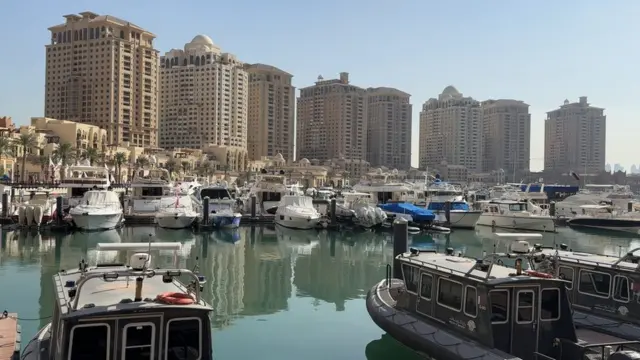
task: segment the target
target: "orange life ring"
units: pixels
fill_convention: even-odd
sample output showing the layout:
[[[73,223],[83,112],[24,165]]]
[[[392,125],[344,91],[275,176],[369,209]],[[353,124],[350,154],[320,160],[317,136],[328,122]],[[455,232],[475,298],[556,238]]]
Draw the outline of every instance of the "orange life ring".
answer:
[[[531,270],[526,270],[525,273],[530,276],[534,277],[545,278],[553,278],[554,276],[550,274],[542,272]]]
[[[157,295],[156,300],[163,303],[173,305],[189,305],[194,303],[195,301],[191,295],[183,293],[177,292],[168,292]]]

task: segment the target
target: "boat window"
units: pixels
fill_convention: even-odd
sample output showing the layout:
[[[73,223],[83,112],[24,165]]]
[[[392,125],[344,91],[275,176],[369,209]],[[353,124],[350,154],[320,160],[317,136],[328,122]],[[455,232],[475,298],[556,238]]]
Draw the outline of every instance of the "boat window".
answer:
[[[578,291],[583,294],[596,297],[607,298],[609,297],[611,285],[611,277],[609,274],[587,270],[580,270],[580,279]]]
[[[263,202],[277,202],[281,201],[281,195],[283,195],[279,192],[262,192],[262,198]]]
[[[110,326],[107,324],[84,324],[77,325],[72,328],[70,336],[68,360],[95,360],[104,359],[106,360],[110,358]]]
[[[626,276],[615,275],[614,277],[613,298],[615,301],[627,302],[630,300],[629,291],[629,283]]]
[[[464,313],[468,316],[473,317],[477,317],[477,291],[475,287],[469,286],[465,286],[465,294]]]
[[[526,204],[517,203],[515,204],[509,204],[509,211],[513,212],[526,211]]]
[[[227,189],[223,188],[204,188],[200,190],[200,195],[203,200],[205,196],[211,199],[225,199],[226,197],[228,200],[231,196]]]
[[[141,196],[158,197],[163,196],[163,187],[142,187],[141,190]]]
[[[534,304],[535,304],[534,300],[535,296],[533,291],[529,290],[519,290],[517,294],[517,317],[516,322],[520,324],[525,323],[529,323],[533,322]]]
[[[200,318],[182,318],[178,319],[172,319],[167,322],[166,339],[166,360],[197,360],[201,359],[202,347],[202,324]]]
[[[432,275],[423,273],[421,276],[421,287],[420,296],[425,299],[430,300],[431,300],[432,296],[432,285],[433,279]]]
[[[155,345],[155,327],[153,323],[134,323],[125,325],[123,333],[122,356],[123,360],[128,359],[139,360],[154,359]]]
[[[567,281],[571,283],[565,283],[567,289],[571,290],[573,287],[574,269],[570,267],[563,266],[559,266],[559,278]]]
[[[83,197],[86,192],[90,190],[90,188],[78,188],[72,187],[71,190],[71,197]]]
[[[543,321],[554,321],[560,319],[560,289],[545,289],[541,290],[540,295],[540,319]]]
[[[501,324],[509,322],[509,292],[506,290],[491,290],[489,293],[490,297],[491,307],[491,318],[492,324]]]
[[[405,282],[406,290],[414,294],[418,294],[417,293],[419,278],[419,268],[405,264],[402,264],[402,271],[404,278]]]
[[[437,300],[438,304],[442,306],[450,309],[456,311],[462,311],[462,303],[463,287],[461,283],[453,281],[448,279],[440,278],[438,282],[438,295]]]

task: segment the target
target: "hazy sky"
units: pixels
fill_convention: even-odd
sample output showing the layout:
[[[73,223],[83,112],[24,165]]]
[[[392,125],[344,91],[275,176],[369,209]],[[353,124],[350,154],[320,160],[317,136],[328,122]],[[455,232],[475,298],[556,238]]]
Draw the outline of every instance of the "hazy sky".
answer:
[[[180,48],[198,34],[208,34],[224,51],[234,53],[243,61],[270,64],[294,74],[294,86],[299,87],[311,86],[320,73],[326,79],[337,77],[340,71],[350,72],[350,82],[361,87],[378,86],[396,87],[413,95],[413,166],[418,164],[418,117],[423,102],[438,95],[447,85],[453,85],[465,95],[481,100],[492,98],[513,98],[530,103],[532,116],[531,163],[534,170],[542,168],[545,112],[554,109],[567,99],[573,102],[586,95],[592,104],[607,109],[607,162],[620,163],[628,169],[631,163],[640,163],[640,158],[632,148],[640,141],[640,123],[638,119],[640,82],[640,0],[565,0],[561,1],[483,0],[435,1],[330,0],[314,1],[273,0],[269,1],[130,1],[85,1],[3,0],[0,27],[3,41],[0,59],[0,116],[11,115],[18,124],[27,124],[30,117],[43,115],[45,45],[51,40],[47,27],[65,22],[62,15],[84,11],[113,15],[130,21],[156,34],[156,47],[163,53],[172,48]]]

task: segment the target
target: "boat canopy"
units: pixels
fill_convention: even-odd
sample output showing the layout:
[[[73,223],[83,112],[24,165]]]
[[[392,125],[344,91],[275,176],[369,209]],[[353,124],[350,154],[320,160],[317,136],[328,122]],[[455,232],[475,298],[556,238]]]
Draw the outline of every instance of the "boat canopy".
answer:
[[[414,221],[431,221],[435,219],[435,215],[432,211],[407,203],[389,203],[378,205],[383,211],[393,213],[402,214],[406,214],[411,215]]]
[[[295,195],[286,195],[282,197],[280,205],[285,206],[293,206],[309,208],[313,208],[313,203],[312,198],[307,196]]]
[[[81,204],[91,205],[114,204],[119,204],[120,200],[118,196],[115,192],[111,191],[87,191],[84,195]]]
[[[461,211],[469,211],[470,209],[468,203],[464,202],[450,202],[450,210]],[[444,211],[445,209],[445,202],[430,202],[428,205],[427,209],[429,210],[436,211]]]

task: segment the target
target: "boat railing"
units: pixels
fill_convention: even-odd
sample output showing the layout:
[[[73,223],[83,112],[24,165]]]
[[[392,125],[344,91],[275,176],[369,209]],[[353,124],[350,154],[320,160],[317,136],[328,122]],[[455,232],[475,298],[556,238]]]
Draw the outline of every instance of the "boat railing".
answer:
[[[603,360],[607,360],[613,353],[627,349],[633,349],[640,345],[640,341],[635,340],[586,344],[582,345],[566,339],[557,339],[553,341],[561,350],[563,359],[584,359],[591,358],[587,355],[596,355],[593,353],[599,353],[600,357],[599,358]],[[540,357],[538,358],[547,360],[548,357]]]
[[[577,264],[584,265],[594,265],[597,267],[604,267],[619,268],[620,263],[628,260],[636,256],[632,254],[640,249],[640,248],[635,248],[635,249],[628,251],[626,255],[618,259],[613,263],[594,260],[586,259],[580,259],[573,257],[563,256],[556,252],[553,256],[558,261],[572,262]],[[539,250],[537,249],[528,255],[533,256],[540,255],[543,248]],[[640,272],[640,263],[638,263],[635,270]],[[612,256],[606,255],[596,255],[599,256],[610,257]],[[543,249],[549,249],[548,247]]]
[[[390,264],[387,264],[386,267],[386,276],[385,281],[386,279],[386,285],[390,287],[392,275],[392,268]]]
[[[475,264],[467,271],[456,270],[451,268],[422,261],[411,259],[411,256],[417,256],[421,252],[427,252],[436,253],[436,250],[424,250],[410,249],[412,253],[410,256],[400,255],[401,257],[409,262],[419,266],[428,268],[446,273],[466,277],[475,278],[484,281],[490,279],[493,262],[486,264],[483,259],[477,259]],[[472,273],[476,270],[486,271],[486,276],[480,276]]]

